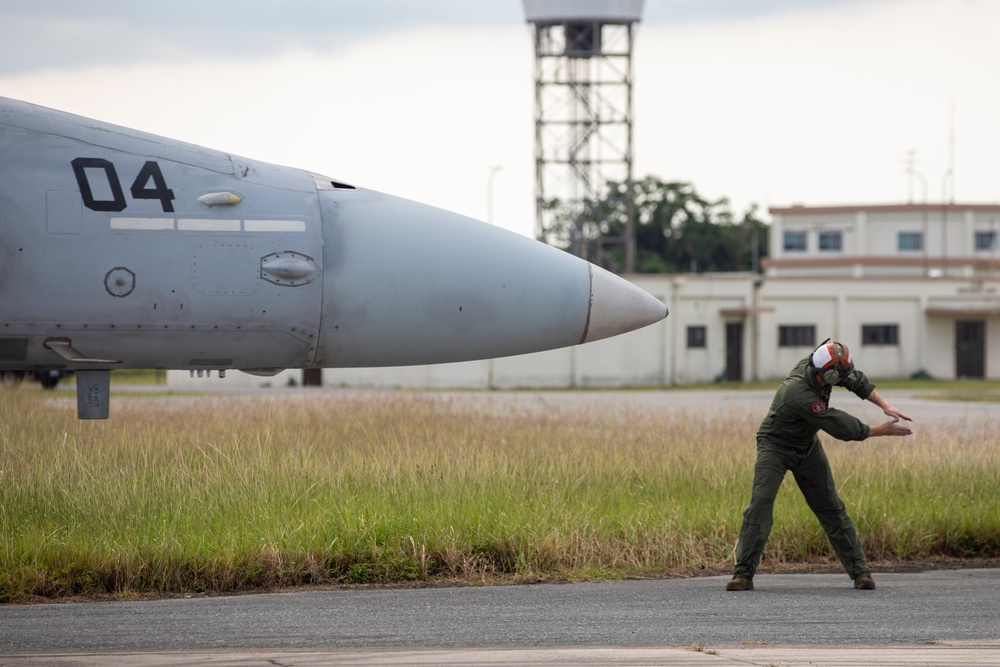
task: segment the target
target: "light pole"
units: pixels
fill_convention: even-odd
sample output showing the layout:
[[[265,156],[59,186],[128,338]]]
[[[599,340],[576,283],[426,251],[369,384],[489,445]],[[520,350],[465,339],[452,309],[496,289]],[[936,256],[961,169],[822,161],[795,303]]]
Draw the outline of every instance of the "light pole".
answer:
[[[948,220],[948,201],[947,197],[949,180],[952,176],[952,169],[949,167],[945,172],[942,179],[941,192],[942,234],[942,252],[943,274],[946,278],[948,271],[947,272],[948,261],[948,232],[947,228]]]
[[[928,221],[928,195],[927,182],[925,176],[919,171],[914,168],[911,163],[907,170],[911,177],[915,175],[919,177],[922,188],[923,199],[922,214],[923,232],[921,242],[924,261],[924,273],[926,277],[928,269],[928,258],[927,251],[929,230]],[[912,190],[911,192],[911,204],[912,202]]]

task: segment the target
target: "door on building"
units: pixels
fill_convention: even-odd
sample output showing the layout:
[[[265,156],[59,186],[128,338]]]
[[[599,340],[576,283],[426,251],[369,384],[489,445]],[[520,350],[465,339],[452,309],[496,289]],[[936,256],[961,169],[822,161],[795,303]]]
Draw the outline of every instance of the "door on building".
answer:
[[[743,349],[743,322],[726,323],[726,365],[725,374],[727,381],[736,382],[741,382],[743,379],[742,369],[743,365],[742,353]]]
[[[985,321],[978,321],[956,321],[956,378],[985,378]]]

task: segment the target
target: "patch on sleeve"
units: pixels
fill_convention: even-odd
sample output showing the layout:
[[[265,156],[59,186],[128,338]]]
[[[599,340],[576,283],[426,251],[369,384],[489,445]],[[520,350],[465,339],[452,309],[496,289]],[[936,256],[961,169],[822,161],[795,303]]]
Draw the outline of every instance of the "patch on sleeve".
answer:
[[[825,404],[821,401],[817,401],[812,404],[810,408],[813,413],[818,415],[823,414],[826,409]]]

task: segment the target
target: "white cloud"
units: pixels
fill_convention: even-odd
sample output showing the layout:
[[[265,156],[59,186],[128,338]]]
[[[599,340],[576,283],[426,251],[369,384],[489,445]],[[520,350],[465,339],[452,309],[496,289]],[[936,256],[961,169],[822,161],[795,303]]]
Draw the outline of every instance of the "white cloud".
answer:
[[[906,154],[915,149],[917,169],[925,173],[931,201],[940,199],[940,182],[948,166],[949,105],[954,98],[956,138],[956,199],[994,202],[1000,199],[1000,184],[991,158],[1000,148],[1000,131],[993,120],[1000,114],[1000,92],[989,81],[1000,64],[1000,51],[989,47],[991,26],[1000,25],[1000,4],[985,2],[946,3],[935,0],[913,0],[775,18],[712,26],[642,29],[637,47],[637,169],[692,181],[704,194],[775,205],[901,201],[907,197]]]

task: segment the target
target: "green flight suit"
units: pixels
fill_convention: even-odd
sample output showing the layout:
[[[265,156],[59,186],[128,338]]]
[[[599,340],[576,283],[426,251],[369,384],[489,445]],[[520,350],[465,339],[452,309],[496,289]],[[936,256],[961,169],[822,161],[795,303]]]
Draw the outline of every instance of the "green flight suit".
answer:
[[[777,390],[768,413],[757,431],[757,453],[751,499],[744,511],[733,574],[753,578],[772,527],[774,501],[786,472],[791,470],[807,503],[819,520],[837,556],[852,579],[869,570],[856,530],[836,490],[829,462],[817,434],[820,429],[840,440],[865,440],[871,428],[850,414],[829,406],[832,386],[821,387],[807,357],[796,365]],[[875,387],[861,371],[855,369],[840,384],[865,401]]]

